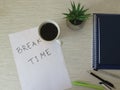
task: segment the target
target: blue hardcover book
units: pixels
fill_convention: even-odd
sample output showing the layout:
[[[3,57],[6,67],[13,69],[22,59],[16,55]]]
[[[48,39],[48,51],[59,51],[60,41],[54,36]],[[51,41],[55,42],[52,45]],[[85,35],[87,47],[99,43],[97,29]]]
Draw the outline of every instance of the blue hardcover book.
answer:
[[[97,70],[100,69],[120,69],[120,14],[99,14],[95,13],[97,14],[93,14],[93,69]]]

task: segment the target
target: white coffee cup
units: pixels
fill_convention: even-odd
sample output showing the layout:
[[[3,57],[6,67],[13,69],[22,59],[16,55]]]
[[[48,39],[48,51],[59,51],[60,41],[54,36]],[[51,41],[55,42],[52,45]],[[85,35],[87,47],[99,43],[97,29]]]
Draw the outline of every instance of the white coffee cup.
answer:
[[[60,34],[60,27],[59,26],[55,21],[51,20],[46,20],[48,21],[45,21],[39,26],[38,31],[40,38],[44,41],[52,41],[58,39],[58,38]]]

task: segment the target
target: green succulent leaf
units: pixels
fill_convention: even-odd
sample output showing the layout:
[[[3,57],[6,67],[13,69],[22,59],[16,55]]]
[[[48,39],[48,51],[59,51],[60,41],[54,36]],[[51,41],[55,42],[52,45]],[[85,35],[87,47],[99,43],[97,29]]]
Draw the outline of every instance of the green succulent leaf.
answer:
[[[82,12],[84,10],[84,6],[82,6],[80,10]]]
[[[72,10],[75,11],[76,11],[76,7],[74,2],[71,2]]]
[[[80,9],[80,3],[78,3],[77,10],[78,13]]]
[[[68,9],[70,14],[71,12],[72,14],[72,10],[70,9]]]

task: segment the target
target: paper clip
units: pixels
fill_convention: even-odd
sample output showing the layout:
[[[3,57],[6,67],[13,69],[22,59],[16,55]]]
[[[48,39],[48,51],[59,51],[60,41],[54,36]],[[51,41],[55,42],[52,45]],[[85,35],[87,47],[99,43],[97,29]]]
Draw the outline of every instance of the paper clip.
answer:
[[[81,86],[94,89],[97,90],[104,90],[106,89],[102,86],[93,84],[87,82],[79,81],[74,81],[73,80],[72,85],[79,86]]]

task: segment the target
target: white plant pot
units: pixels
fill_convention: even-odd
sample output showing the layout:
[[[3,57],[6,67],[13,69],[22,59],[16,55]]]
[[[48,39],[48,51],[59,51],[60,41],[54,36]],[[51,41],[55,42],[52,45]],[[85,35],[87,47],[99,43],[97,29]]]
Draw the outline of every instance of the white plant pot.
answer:
[[[66,20],[66,23],[69,28],[73,30],[78,30],[82,29],[84,22],[80,23],[82,24],[76,25],[72,24],[69,20]]]

